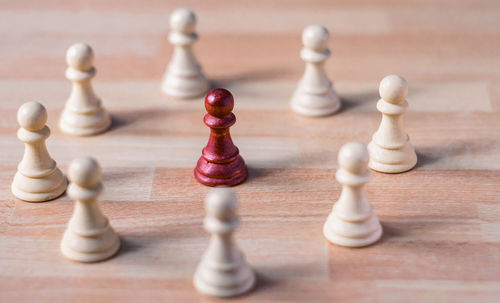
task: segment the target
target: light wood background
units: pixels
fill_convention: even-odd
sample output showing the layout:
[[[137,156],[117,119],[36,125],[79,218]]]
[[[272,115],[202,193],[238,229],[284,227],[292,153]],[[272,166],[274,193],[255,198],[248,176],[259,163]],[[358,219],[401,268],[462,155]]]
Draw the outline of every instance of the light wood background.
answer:
[[[0,9],[0,302],[205,302],[218,301],[196,294],[191,281],[194,269],[209,240],[202,227],[203,200],[209,189],[193,180],[192,170],[209,135],[204,125],[202,100],[178,101],[161,95],[158,85],[172,51],[166,40],[169,14],[177,7],[192,7],[198,15],[200,40],[194,47],[207,75],[219,85],[234,92],[238,122],[232,129],[233,138],[250,169],[250,180],[235,188],[239,196],[242,225],[235,237],[260,277],[256,291],[235,300],[243,302],[500,302],[500,1],[474,1],[434,0],[284,1],[117,1],[8,1],[1,0]],[[16,108],[33,99],[47,106],[52,135],[47,142],[50,153],[65,172],[71,159],[83,155],[95,156],[102,164],[105,189],[100,205],[123,240],[118,257],[98,264],[77,264],[62,258],[58,248],[74,203],[65,196],[51,202],[35,204],[14,199],[9,188],[24,146],[16,139]],[[379,243],[361,250],[329,246],[322,235],[322,225],[341,190],[335,179],[337,151],[342,144],[353,139],[368,143],[381,118],[375,109],[379,81],[389,73],[401,74],[408,79],[410,108],[404,123],[419,156],[418,166],[410,172],[397,175],[372,174],[372,181],[367,186],[367,195],[383,225],[385,235]],[[65,53],[71,42],[88,41],[95,50],[97,71],[94,87],[115,119],[112,131],[93,138],[76,138],[63,135],[57,128],[57,120],[71,87],[64,77]],[[335,116],[320,119],[302,118],[289,111],[288,100],[305,67],[299,57],[302,29],[309,23],[321,23],[330,29],[332,56],[326,68],[344,102],[344,109]]]

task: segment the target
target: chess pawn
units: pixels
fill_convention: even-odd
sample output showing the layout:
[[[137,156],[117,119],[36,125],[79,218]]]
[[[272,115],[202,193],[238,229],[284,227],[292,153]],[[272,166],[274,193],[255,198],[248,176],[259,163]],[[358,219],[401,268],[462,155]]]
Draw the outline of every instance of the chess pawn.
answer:
[[[68,50],[66,56],[66,61],[68,65],[66,72],[66,76],[68,80],[72,81],[72,90],[69,98],[66,103],[59,122],[60,129],[65,133],[78,136],[89,136],[104,132],[111,126],[111,118],[107,111],[103,108],[101,100],[95,94],[91,84],[91,79],[96,75],[96,70],[93,65],[94,55],[92,48],[88,45],[83,43],[78,43],[72,45]]]
[[[204,221],[204,227],[211,235],[210,243],[201,260],[194,275],[194,285],[199,292],[213,296],[222,297],[228,297],[242,294],[250,290],[255,284],[255,274],[246,261],[244,255],[240,251],[234,242],[232,235],[240,223],[236,213],[237,203],[237,198],[233,190],[226,188],[216,188],[211,191],[206,198],[205,205],[207,215]]]
[[[45,145],[45,141],[50,135],[50,129],[45,125],[47,120],[47,113],[45,107],[41,104],[37,102],[29,102],[22,105],[17,112],[17,118],[21,127],[17,133],[18,139],[25,143],[25,149],[23,159],[19,164],[11,188],[13,195],[19,199],[31,202],[41,202],[54,199],[63,194],[66,189],[67,181],[55,162],[50,156]]]
[[[398,173],[407,171],[413,168],[417,162],[417,156],[408,136],[403,127],[402,117],[408,106],[406,99],[408,91],[408,86],[405,79],[397,75],[388,75],[380,83],[379,91],[381,98],[377,104],[377,108],[382,114],[382,120],[378,129],[373,136],[371,141],[368,146],[370,157],[369,167],[374,170],[386,173]]]
[[[116,254],[120,246],[120,241],[116,233],[110,225],[108,220],[102,213],[99,207],[97,199],[101,193],[103,188],[101,181],[101,170],[99,165],[95,159],[88,157],[82,157],[72,161],[69,168],[69,175],[70,182],[67,192],[70,197],[76,201],[74,211],[63,237],[61,244],[61,250],[64,256],[72,260],[82,262],[95,262],[105,260]]]
[[[291,108],[297,113],[308,116],[324,116],[332,114],[340,109],[341,103],[339,98],[333,89],[332,83],[325,72],[324,65],[330,54],[328,47],[329,33],[327,29],[320,25],[308,25],[303,32],[302,39],[304,47],[301,51],[301,58],[306,62],[306,66],[304,74],[297,87],[291,99]]]
[[[339,152],[338,158],[339,168],[336,174],[337,181],[342,184],[342,191],[339,200],[334,204],[333,208],[326,221],[323,228],[323,233],[327,240],[334,244],[350,247],[359,247],[369,245],[377,241],[382,236],[382,229],[378,219],[373,210],[370,204],[365,197],[364,186],[370,179],[370,173],[367,166],[369,159],[368,153],[364,144],[357,142],[349,142],[342,146]]]
[[[247,168],[243,159],[240,155],[238,149],[233,143],[230,135],[229,128],[236,122],[236,118],[232,111],[234,104],[234,99],[230,92],[221,88],[211,90],[205,97],[205,107],[208,113],[204,116],[204,123],[211,128],[209,140],[198,161],[194,173],[195,178],[201,183],[210,186],[229,186],[236,185],[242,182],[247,178],[248,174]]]
[[[202,69],[195,56],[192,49],[192,45],[198,40],[198,35],[195,31],[196,21],[196,17],[192,10],[186,9],[178,9],[172,13],[170,20],[171,31],[169,35],[169,41],[174,47],[173,55],[165,73],[162,84],[162,91],[166,94],[174,97],[183,98],[191,98],[201,96],[209,90],[209,83],[202,71]]]

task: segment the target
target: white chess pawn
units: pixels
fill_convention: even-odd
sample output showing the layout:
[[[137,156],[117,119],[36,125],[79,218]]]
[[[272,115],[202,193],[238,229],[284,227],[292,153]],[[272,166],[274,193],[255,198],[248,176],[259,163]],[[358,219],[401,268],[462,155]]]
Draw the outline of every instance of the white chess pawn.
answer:
[[[365,197],[364,186],[370,179],[370,173],[367,166],[369,160],[369,156],[365,145],[358,142],[350,142],[343,145],[339,152],[338,158],[339,168],[336,174],[337,181],[342,185],[342,191],[339,200],[334,204],[333,208],[326,221],[323,228],[323,233],[327,240],[332,243],[343,246],[352,247],[359,247],[369,245],[377,241],[382,236],[382,229],[378,219],[373,210],[372,207]]]
[[[11,186],[12,193],[19,199],[31,202],[41,202],[53,199],[63,194],[67,186],[67,180],[57,166],[55,161],[51,157],[48,152],[44,141],[50,136],[50,129],[45,125],[47,120],[47,113],[45,107],[41,104],[37,102],[29,102],[22,105],[17,112],[17,118],[21,127],[17,133],[18,139],[25,143],[25,149],[23,158],[19,165]]]
[[[301,58],[306,62],[306,66],[304,74],[297,87],[291,99],[291,108],[297,113],[308,116],[324,116],[332,114],[340,109],[341,103],[339,98],[333,89],[332,83],[325,72],[324,65],[330,54],[328,47],[329,33],[327,29],[320,25],[308,25],[303,32],[302,39],[304,47],[301,51]]]
[[[405,79],[397,75],[389,75],[382,80],[379,87],[379,91],[381,98],[377,104],[377,108],[382,114],[382,120],[378,129],[374,134],[371,141],[368,146],[370,157],[369,167],[374,170],[386,173],[398,173],[407,171],[413,168],[417,162],[417,156],[408,136],[403,127],[402,117],[408,106],[406,99],[408,91],[408,86]]]
[[[174,50],[173,55],[165,73],[162,84],[162,91],[166,94],[174,97],[183,98],[191,98],[200,96],[206,93],[210,87],[209,83],[202,71],[202,69],[195,56],[192,49],[192,45],[198,40],[198,36],[195,31],[196,21],[196,17],[192,10],[186,9],[178,9],[172,13],[170,20],[171,31],[169,35],[169,40],[174,46]]]
[[[99,164],[95,159],[88,157],[82,157],[76,159],[71,162],[68,175],[70,182],[67,192],[70,197],[76,201],[74,211],[63,237],[61,244],[61,250],[64,256],[72,260],[82,262],[95,262],[105,260],[116,254],[120,246],[120,241],[118,236],[110,225],[108,220],[102,213],[99,207],[97,199],[103,188],[101,181],[101,170]]]
[[[66,61],[68,65],[66,72],[66,76],[68,80],[72,81],[72,90],[69,99],[67,100],[59,122],[60,129],[64,132],[72,135],[81,136],[85,136],[94,135],[106,131],[111,125],[111,117],[102,105],[101,101],[95,94],[91,84],[91,79],[96,75],[96,70],[93,65],[94,55],[92,48],[88,45],[83,43],[78,43],[72,45],[68,50],[66,56]]]
[[[236,212],[237,204],[237,198],[233,190],[229,188],[215,188],[208,195],[206,199],[205,204],[207,215],[204,221],[205,229],[212,234],[209,246],[205,252],[200,263],[197,268],[194,278],[194,284],[198,291],[205,294],[220,297],[228,297],[242,294],[250,290],[255,283],[256,278],[253,271],[247,263],[244,256],[237,247],[233,241],[232,234],[239,224],[239,220]]]

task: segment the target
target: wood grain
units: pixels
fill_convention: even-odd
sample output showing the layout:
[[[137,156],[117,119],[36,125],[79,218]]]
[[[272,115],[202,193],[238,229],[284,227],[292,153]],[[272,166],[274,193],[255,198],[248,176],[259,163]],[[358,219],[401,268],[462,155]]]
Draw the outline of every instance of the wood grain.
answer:
[[[204,125],[202,99],[185,102],[162,96],[158,87],[171,51],[166,39],[169,14],[177,7],[189,6],[198,13],[200,38],[195,51],[210,79],[234,93],[237,122],[230,132],[249,168],[249,179],[235,189],[239,196],[242,225],[235,237],[259,275],[257,290],[234,301],[253,302],[500,302],[500,39],[500,2],[491,0],[471,1],[396,1],[392,0],[326,1],[165,1],[19,1],[0,1],[0,100],[0,252],[0,302],[219,302],[196,293],[191,281],[194,270],[209,240],[202,227],[203,200],[209,189],[193,180],[193,169],[208,139],[208,130]],[[117,257],[101,264],[77,264],[64,259],[59,252],[60,239],[74,207],[67,195],[48,203],[32,204],[14,199],[9,188],[24,147],[15,136],[17,107],[33,99],[47,106],[52,134],[47,142],[49,151],[64,172],[74,157],[85,155],[96,157],[103,167],[104,194],[100,205],[124,243]],[[420,160],[415,170],[399,175],[372,174],[372,181],[367,186],[367,195],[383,225],[385,234],[380,242],[364,249],[349,249],[328,245],[320,230],[341,189],[335,178],[337,149],[347,141],[356,140],[368,143],[381,118],[375,109],[379,81],[388,73],[398,73],[408,78],[410,111],[405,115],[405,125]],[[91,138],[73,138],[60,133],[56,122],[71,88],[64,77],[66,47],[77,41],[88,41],[95,49],[98,74],[94,82],[96,91],[114,118],[111,132]],[[340,114],[322,119],[303,118],[291,113],[287,104],[304,66],[299,57],[301,28],[310,23],[325,24],[331,32],[332,57],[325,66],[345,104]]]

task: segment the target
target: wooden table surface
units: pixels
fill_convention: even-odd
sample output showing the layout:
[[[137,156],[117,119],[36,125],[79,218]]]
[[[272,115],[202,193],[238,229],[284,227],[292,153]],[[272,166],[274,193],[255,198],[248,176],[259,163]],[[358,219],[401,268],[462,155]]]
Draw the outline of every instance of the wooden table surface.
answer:
[[[255,292],[234,300],[241,302],[500,302],[500,4],[499,0],[474,1],[436,0],[282,1],[116,1],[17,1],[0,1],[0,302],[206,302],[219,301],[199,295],[192,286],[193,271],[210,239],[202,228],[203,200],[209,189],[193,180],[192,171],[209,134],[202,121],[204,110],[201,98],[190,101],[174,100],[160,94],[160,80],[172,52],[167,40],[169,14],[177,7],[191,7],[197,12],[200,38],[194,49],[208,76],[219,86],[229,89],[235,95],[237,123],[232,129],[233,138],[251,171],[248,181],[234,189],[239,194],[242,225],[235,237],[260,278]],[[105,190],[100,204],[121,238],[123,247],[115,258],[98,264],[77,264],[63,258],[58,250],[61,237],[72,212],[73,203],[66,195],[46,203],[28,203],[14,199],[9,186],[23,153],[23,145],[16,137],[16,110],[22,103],[36,99],[47,107],[52,134],[47,142],[49,151],[64,172],[73,158],[87,154],[97,158],[102,165]],[[322,236],[322,225],[341,190],[335,179],[337,151],[344,142],[356,140],[368,143],[381,118],[375,108],[379,81],[390,72],[400,74],[409,81],[409,107],[404,124],[419,155],[418,167],[408,173],[393,175],[373,173],[366,193],[384,227],[383,240],[362,250],[330,246]],[[57,128],[58,117],[71,88],[64,76],[66,48],[78,40],[92,44],[96,55],[95,89],[114,118],[113,130],[97,137],[79,138],[63,135]],[[300,117],[289,110],[288,101],[305,65],[299,58],[302,28],[311,23],[324,24],[330,31],[332,56],[325,66],[345,104],[342,111],[334,116],[318,119]]]

